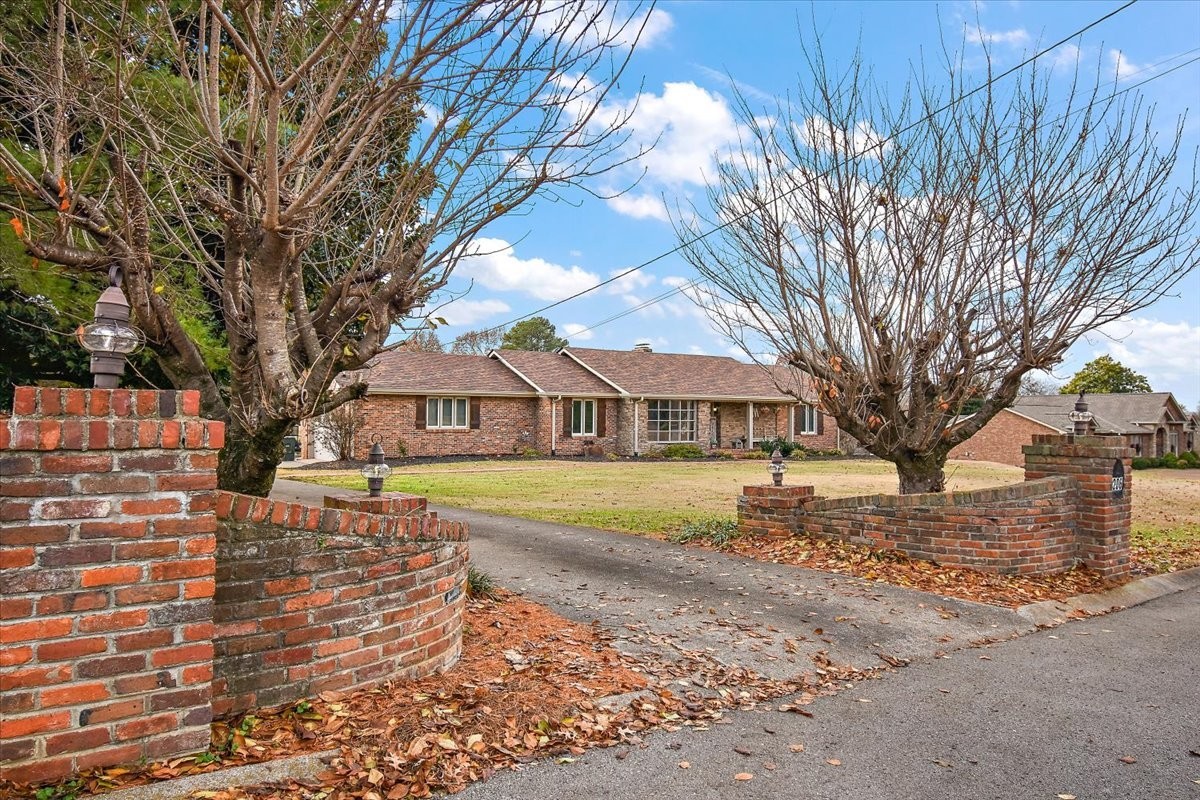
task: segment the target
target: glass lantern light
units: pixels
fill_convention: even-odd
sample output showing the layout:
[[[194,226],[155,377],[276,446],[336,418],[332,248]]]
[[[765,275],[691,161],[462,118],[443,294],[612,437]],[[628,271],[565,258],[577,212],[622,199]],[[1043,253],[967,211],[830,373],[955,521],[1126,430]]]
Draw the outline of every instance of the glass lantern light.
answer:
[[[370,497],[381,497],[383,484],[386,477],[390,476],[391,468],[384,463],[384,453],[379,436],[376,436],[368,456],[368,463],[361,469],[360,473],[367,481]]]
[[[780,450],[777,448],[772,452],[770,462],[767,468],[772,477],[774,486],[783,486],[783,475],[787,469]]]
[[[109,273],[109,285],[100,296],[95,306],[93,322],[81,327],[79,334],[79,342],[91,355],[90,371],[93,376],[93,386],[97,388],[110,389],[118,387],[125,369],[127,357],[140,349],[144,341],[142,333],[130,323],[130,307],[121,288],[122,273],[119,267],[114,266]]]

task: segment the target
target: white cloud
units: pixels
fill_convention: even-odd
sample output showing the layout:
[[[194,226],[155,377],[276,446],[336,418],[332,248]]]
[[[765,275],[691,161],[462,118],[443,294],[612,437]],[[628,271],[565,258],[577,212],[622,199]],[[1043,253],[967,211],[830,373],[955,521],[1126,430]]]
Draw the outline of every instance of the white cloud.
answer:
[[[1031,37],[1025,29],[1019,28],[1006,31],[990,31],[980,26],[974,26],[966,25],[964,34],[966,41],[971,44],[982,45],[1004,44],[1014,47],[1019,47],[1028,43]]]
[[[701,185],[716,172],[716,153],[729,151],[738,140],[738,125],[725,98],[689,82],[664,83],[661,95],[647,92],[627,101],[607,105],[599,117],[608,121],[631,115],[624,129],[630,136],[627,152],[630,156],[643,149],[648,150],[635,165],[645,171],[644,179],[651,184],[678,188],[687,185]],[[625,209],[647,215],[650,205],[640,202]]]
[[[563,331],[568,339],[574,341],[587,341],[593,339],[594,335],[592,331],[588,330],[588,326],[578,323],[567,323],[563,325]]]
[[[584,3],[546,6],[535,19],[535,28],[543,37],[559,30],[558,38],[568,41],[577,40],[583,45],[594,46],[603,41],[630,48],[636,44],[641,48],[647,48],[662,41],[674,26],[674,19],[664,10],[654,9],[630,17],[627,12],[628,4],[598,0],[588,0]]]
[[[623,275],[608,286],[608,293],[614,294],[628,295],[635,291],[654,285],[656,277],[640,269]],[[609,273],[610,279],[627,270],[614,270]]]
[[[1154,72],[1151,67],[1144,65],[1138,65],[1130,61],[1126,58],[1121,50],[1117,49],[1110,49],[1108,52],[1108,57],[1113,70],[1114,78],[1117,82],[1122,82],[1130,79],[1136,75],[1143,72]]]
[[[853,153],[874,157],[881,145],[885,152],[891,149],[891,143],[878,133],[868,121],[858,121],[849,135],[825,118],[815,116],[805,119],[801,124],[796,126],[799,137],[807,146],[815,150],[825,150],[837,153]]]
[[[494,299],[476,300],[457,299],[434,311],[433,316],[444,317],[449,325],[458,326],[472,325],[497,314],[509,312],[511,307],[502,301]]]
[[[1051,60],[1050,65],[1052,70],[1074,70],[1078,65],[1082,56],[1081,48],[1076,45],[1068,43],[1062,46],[1055,51]]]
[[[566,267],[538,258],[523,259],[516,256],[513,246],[503,239],[480,238],[473,241],[456,269],[456,274],[478,282],[487,288],[498,291],[520,291],[542,300],[560,300],[600,282],[598,276],[577,266]]]
[[[1172,391],[1195,392],[1200,371],[1200,326],[1194,326],[1187,321],[1168,322],[1142,317],[1129,317],[1104,325],[1100,332],[1107,338],[1089,337],[1086,342],[1092,346],[1092,357],[1108,354],[1125,366],[1146,376],[1152,387],[1161,391],[1172,390],[1171,387],[1183,387]],[[1178,398],[1183,402],[1195,402],[1193,397]]]
[[[648,194],[635,195],[626,193],[608,199],[607,202],[610,207],[619,214],[636,219],[656,219],[664,222],[670,220],[666,207],[661,198]]]

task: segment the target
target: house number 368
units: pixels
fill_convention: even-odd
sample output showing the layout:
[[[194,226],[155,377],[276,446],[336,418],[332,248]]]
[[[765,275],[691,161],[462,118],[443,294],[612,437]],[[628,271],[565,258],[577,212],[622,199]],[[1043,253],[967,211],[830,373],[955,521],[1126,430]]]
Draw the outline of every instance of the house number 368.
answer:
[[[1113,498],[1119,498],[1123,497],[1125,486],[1125,475],[1123,462],[1119,459],[1114,462],[1112,473],[1111,486],[1111,493]]]

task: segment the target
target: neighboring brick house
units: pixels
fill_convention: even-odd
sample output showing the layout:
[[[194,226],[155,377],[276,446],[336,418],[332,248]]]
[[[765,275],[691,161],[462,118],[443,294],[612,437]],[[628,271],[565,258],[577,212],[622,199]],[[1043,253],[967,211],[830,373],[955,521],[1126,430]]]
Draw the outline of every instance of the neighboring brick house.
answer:
[[[1170,452],[1178,454],[1198,447],[1195,415],[1188,416],[1170,393],[1087,394],[1085,399],[1092,414],[1091,432],[1095,435],[1124,437],[1137,456],[1158,457]],[[1019,466],[1023,464],[1022,446],[1030,444],[1034,435],[1069,433],[1074,427],[1068,417],[1077,399],[1076,395],[1055,394],[1019,397],[1011,407],[1000,412],[970,439],[956,446],[948,455],[952,459],[991,461]]]
[[[636,456],[675,442],[695,443],[704,449],[751,447],[763,439],[788,438],[812,448],[835,448],[840,440],[835,424],[813,405],[796,400],[813,396],[803,381],[777,367],[770,371],[726,357],[655,353],[641,345],[631,352],[567,347],[554,353],[502,350],[483,356],[394,351],[380,356],[370,367],[367,396],[361,403],[365,423],[358,437],[356,456],[363,459],[377,436],[388,456],[503,455],[532,451],[562,455],[611,453]]]

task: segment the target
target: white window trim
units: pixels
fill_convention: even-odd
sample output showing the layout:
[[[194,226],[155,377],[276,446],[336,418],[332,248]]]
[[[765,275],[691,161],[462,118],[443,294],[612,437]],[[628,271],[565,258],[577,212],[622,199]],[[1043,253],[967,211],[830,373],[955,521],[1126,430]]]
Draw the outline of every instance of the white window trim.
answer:
[[[572,437],[591,438],[596,438],[597,422],[597,403],[595,399],[585,399],[577,398],[572,400],[572,405],[570,410],[572,423]],[[580,431],[575,431],[575,423],[574,408],[576,403],[581,404],[580,409]],[[590,404],[592,408],[591,431],[586,430],[586,416],[585,409],[587,404]]]
[[[818,436],[819,422],[817,415],[820,413],[817,409],[815,405],[801,403],[798,408],[799,436]],[[811,421],[811,430],[806,429],[805,423]]]
[[[443,396],[426,396],[426,430],[466,430],[470,428],[470,400],[465,397]],[[441,410],[443,405],[446,400],[450,400],[455,411],[460,407],[460,401],[463,405],[464,411],[462,423],[457,425],[453,419],[449,425],[441,424]],[[430,404],[436,404],[438,422],[433,422],[430,408]],[[452,418],[454,413],[452,410]]]
[[[647,402],[647,442],[655,444],[694,443],[699,442],[699,407],[697,401],[691,400],[652,400]],[[691,419],[692,423],[691,438],[679,438],[661,439],[656,436],[660,433],[656,428],[652,427],[655,423],[650,419],[650,405],[660,403],[681,403],[680,411],[682,412],[685,406],[691,413]]]

